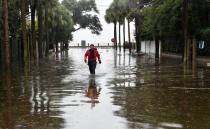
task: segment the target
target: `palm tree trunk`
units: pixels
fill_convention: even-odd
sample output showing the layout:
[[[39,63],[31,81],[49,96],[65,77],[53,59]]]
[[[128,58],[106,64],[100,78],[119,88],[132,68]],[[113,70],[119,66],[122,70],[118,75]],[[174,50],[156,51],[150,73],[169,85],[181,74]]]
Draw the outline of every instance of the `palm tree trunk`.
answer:
[[[188,50],[189,52],[188,47],[188,0],[183,0],[183,32],[184,46],[184,63],[187,64],[189,63],[188,54],[189,53]]]
[[[139,19],[137,16],[135,19],[135,23],[136,37],[136,52],[139,53],[140,51],[140,45],[139,32]]]
[[[114,40],[115,38],[114,46],[117,51],[117,22],[115,20],[114,25]]]
[[[121,26],[119,21],[119,48],[121,52]]]
[[[38,36],[39,34],[38,39],[38,44],[39,54],[39,58],[42,58],[43,56],[43,48],[42,50],[43,44],[43,22],[42,24],[43,20],[42,17],[43,13],[42,9],[42,5],[40,0],[38,0],[38,33],[39,31]]]
[[[123,20],[123,47],[125,51],[125,17]]]
[[[36,37],[35,22],[35,14],[36,8],[37,0],[32,0],[31,7],[31,28],[32,42],[32,48],[31,49],[33,57],[36,58],[36,48],[37,50],[36,45]]]
[[[22,40],[24,52],[24,60],[26,63],[28,56],[28,44],[27,39],[26,24],[26,1],[25,0],[21,0],[21,21],[22,25],[21,23],[22,35]]]
[[[46,2],[45,13],[45,20],[46,34],[46,53],[45,51],[46,57],[49,53],[49,29],[48,16],[48,5]]]
[[[9,38],[9,31],[8,16],[8,1],[6,0],[2,0],[2,5],[3,13],[2,11],[3,15],[3,40],[4,50],[4,54],[5,64],[6,68],[9,68],[10,66],[10,62],[11,64],[10,59],[10,55],[11,57],[10,53],[10,49]]]
[[[130,20],[128,18],[128,37],[129,47],[129,51],[131,54],[131,44],[130,31]]]
[[[158,59],[159,59],[159,51],[160,53],[159,48],[160,50],[159,44],[159,40],[157,36],[155,36],[155,58]]]
[[[195,36],[193,36],[192,47],[192,62],[194,65],[194,67],[196,63],[197,49],[196,40]]]

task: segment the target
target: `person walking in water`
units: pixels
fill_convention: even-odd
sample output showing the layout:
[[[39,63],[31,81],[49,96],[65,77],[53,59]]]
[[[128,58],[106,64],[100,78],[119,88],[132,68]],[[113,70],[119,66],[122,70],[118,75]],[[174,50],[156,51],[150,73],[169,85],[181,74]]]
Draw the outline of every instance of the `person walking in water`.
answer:
[[[87,50],[84,57],[85,64],[86,63],[88,58],[88,63],[90,74],[95,74],[95,70],[97,62],[96,63],[97,58],[100,65],[101,63],[100,54],[99,53],[97,49],[97,47],[96,49],[93,44],[90,45],[90,49]]]

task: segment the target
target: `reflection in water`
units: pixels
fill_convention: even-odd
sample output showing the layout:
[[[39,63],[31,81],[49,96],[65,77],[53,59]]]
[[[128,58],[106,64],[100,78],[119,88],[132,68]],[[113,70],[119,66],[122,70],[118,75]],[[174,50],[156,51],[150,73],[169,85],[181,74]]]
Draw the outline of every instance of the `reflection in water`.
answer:
[[[209,108],[210,104],[208,98],[210,97],[209,93],[210,85],[205,82],[209,82],[208,76],[210,71],[207,69],[197,67],[185,67],[179,64],[177,60],[164,58],[160,62],[156,62],[155,60],[150,57],[146,56],[142,58],[136,58],[136,62],[137,68],[135,69],[131,65],[126,71],[126,73],[122,72],[122,70],[129,66],[116,70],[116,76],[113,80],[113,85],[112,89],[115,91],[113,94],[114,101],[112,102],[116,105],[122,106],[120,110],[114,113],[118,116],[125,117],[130,123],[128,124],[130,129],[139,128],[146,128],[150,129],[157,128],[177,128],[189,129],[196,128],[208,129],[210,122],[210,117],[205,113],[209,114]],[[133,79],[136,79],[135,83],[135,87],[127,87],[126,83]],[[125,75],[132,75],[128,78],[125,78]],[[126,82],[125,84],[121,83],[122,81]]]
[[[101,91],[101,87],[98,87],[96,84],[95,80],[95,76],[93,75],[90,76],[90,77],[88,89],[86,89],[85,94],[86,92],[86,97],[90,98],[91,107],[93,107],[91,108],[95,107],[95,104],[100,102],[99,101],[98,99]]]
[[[29,64],[20,67],[16,65],[11,72],[6,72],[1,74],[0,87],[0,117],[0,129],[39,129],[37,128],[44,129],[58,129],[63,128],[63,123],[64,123],[63,119],[59,117],[60,112],[58,110],[52,103],[58,101],[63,97],[59,96],[56,100],[56,95],[51,95],[55,92],[53,87],[57,86],[61,79],[57,79],[55,75],[59,76],[56,69],[52,68],[57,65],[52,62],[48,61],[48,63],[43,62],[39,62],[40,68],[36,65],[33,65],[33,67],[29,67]],[[51,104],[50,102],[51,98],[53,100]],[[63,85],[59,84],[61,88]],[[33,63],[35,62],[30,62]]]
[[[33,79],[31,82],[32,83],[31,88],[31,97],[30,101],[32,105],[31,112],[32,114],[36,114],[39,113],[37,114],[49,113],[49,109],[50,103],[48,95],[49,95],[47,90],[46,89],[46,88],[41,85],[40,84],[40,77],[38,76],[34,78]]]
[[[3,83],[5,94],[5,106],[8,108],[4,110],[4,108],[2,112],[3,112],[3,115],[0,115],[4,117],[5,126],[2,127],[4,128],[13,128],[13,124],[14,124],[12,120],[13,116],[12,111],[12,107],[13,103],[12,102],[12,98],[13,94],[11,90],[12,89],[11,76],[11,72],[8,70],[6,70],[3,76]],[[2,110],[2,108],[0,109]]]
[[[151,56],[137,57],[130,56],[128,52],[120,53],[115,50],[108,49],[100,49],[101,55],[104,63],[97,67],[98,71],[96,75],[88,77],[89,73],[86,70],[86,65],[81,61],[85,50],[76,48],[77,49],[70,49],[69,52],[59,53],[55,56],[51,56],[43,61],[25,66],[15,66],[11,72],[0,74],[0,129],[101,129],[105,128],[112,129],[177,129],[209,129],[210,121],[210,82],[209,84],[210,69],[203,67],[184,67],[179,61],[174,59],[162,58],[160,62],[156,62]],[[104,92],[101,92],[101,86]],[[89,108],[91,106],[95,108]]]

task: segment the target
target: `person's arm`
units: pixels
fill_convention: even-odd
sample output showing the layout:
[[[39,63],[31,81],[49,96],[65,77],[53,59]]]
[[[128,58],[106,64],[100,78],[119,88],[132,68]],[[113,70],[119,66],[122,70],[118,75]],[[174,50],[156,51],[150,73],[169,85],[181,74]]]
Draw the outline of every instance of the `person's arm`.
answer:
[[[100,64],[101,64],[101,60],[99,52],[96,50],[96,57],[97,57]]]
[[[84,56],[84,62],[87,62],[88,52],[88,50],[87,50]]]

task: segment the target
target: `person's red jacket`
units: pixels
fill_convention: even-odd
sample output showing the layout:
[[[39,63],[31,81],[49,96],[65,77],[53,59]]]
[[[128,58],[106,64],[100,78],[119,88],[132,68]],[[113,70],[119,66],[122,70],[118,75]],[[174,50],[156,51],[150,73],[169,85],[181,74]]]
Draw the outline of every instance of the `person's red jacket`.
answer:
[[[101,62],[101,60],[100,55],[97,49],[95,47],[94,50],[94,59],[92,60],[97,60],[97,58],[100,64]],[[88,50],[87,50],[84,57],[84,61],[86,62],[86,61],[90,56],[90,51],[92,49],[90,49]]]

